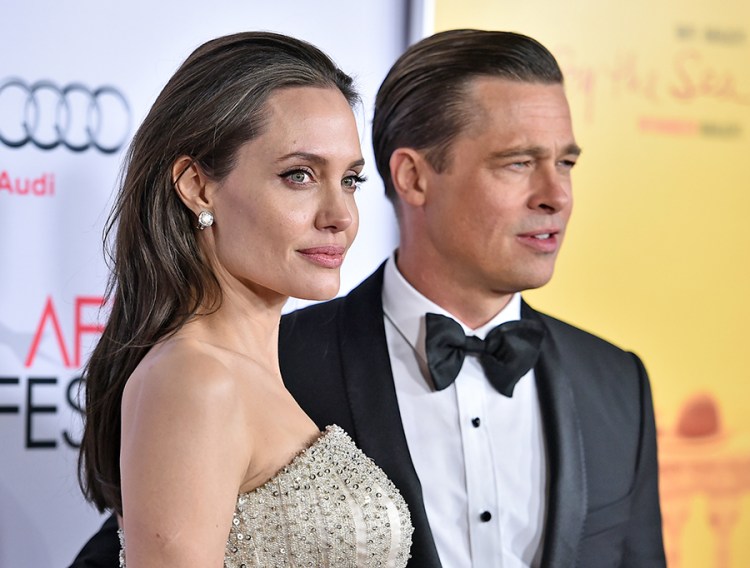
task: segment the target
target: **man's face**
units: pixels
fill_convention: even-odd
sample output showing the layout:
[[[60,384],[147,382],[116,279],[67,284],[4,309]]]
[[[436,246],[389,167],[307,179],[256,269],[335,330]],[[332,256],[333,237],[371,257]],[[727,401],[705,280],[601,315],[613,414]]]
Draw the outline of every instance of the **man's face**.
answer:
[[[486,77],[474,80],[469,91],[474,103],[475,119],[453,143],[444,172],[438,173],[428,166],[425,181],[425,198],[420,225],[423,264],[420,273],[431,272],[446,293],[481,295],[485,297],[500,296],[545,285],[551,277],[572,208],[571,170],[580,152],[574,139],[569,108],[562,85],[546,85]]]

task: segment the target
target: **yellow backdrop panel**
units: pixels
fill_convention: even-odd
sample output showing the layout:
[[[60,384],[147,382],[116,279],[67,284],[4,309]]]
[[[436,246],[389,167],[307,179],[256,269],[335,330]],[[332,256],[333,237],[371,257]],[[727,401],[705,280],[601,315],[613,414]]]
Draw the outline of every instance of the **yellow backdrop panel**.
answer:
[[[594,332],[642,356],[651,376],[659,429],[663,510],[670,568],[750,567],[750,401],[749,345],[750,299],[750,3],[745,0],[631,0],[627,3],[577,0],[561,3],[537,0],[435,0],[436,31],[465,27],[517,31],[539,39],[557,56],[565,74],[577,139],[584,152],[574,175],[576,206],[553,282],[525,296],[533,305]]]

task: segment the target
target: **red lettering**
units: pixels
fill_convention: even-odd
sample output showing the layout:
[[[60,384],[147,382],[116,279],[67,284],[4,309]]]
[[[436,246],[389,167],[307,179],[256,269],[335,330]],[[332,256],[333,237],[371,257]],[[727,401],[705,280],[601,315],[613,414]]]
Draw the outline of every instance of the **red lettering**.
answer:
[[[576,55],[570,47],[560,47],[556,52],[557,55],[565,74],[567,84],[582,94],[584,114],[587,121],[593,120],[595,112],[595,107],[597,83],[597,73],[594,67],[583,63],[578,63]]]
[[[700,126],[696,121],[690,120],[643,117],[639,122],[640,130],[647,131],[658,132],[675,135],[696,135],[700,130]]]
[[[675,60],[675,72],[677,79],[677,84],[671,87],[670,92],[675,98],[682,100],[690,100],[700,97],[709,97],[744,105],[750,105],[750,91],[741,93],[737,86],[735,77],[730,71],[720,71],[704,62],[700,53],[694,49],[678,53]]]
[[[627,52],[618,55],[610,71],[611,80],[614,93],[618,95],[623,91],[643,96],[654,101],[658,100],[658,74],[653,70],[643,69],[639,62],[636,54]]]
[[[697,59],[697,54],[695,51],[685,52],[677,56],[675,63],[675,69],[680,85],[671,88],[671,94],[679,99],[687,99],[695,96],[696,88],[693,84],[691,77],[686,67],[689,60]]]
[[[0,172],[0,191],[5,190],[11,194],[22,195],[44,196],[46,195],[53,196],[55,192],[54,179],[54,175],[50,173],[43,174],[37,178],[11,178],[7,170]]]
[[[51,321],[62,357],[63,363],[66,367],[70,367],[70,361],[65,344],[63,336],[51,296],[49,296],[46,303],[28,355],[25,364],[27,368],[31,366],[34,360],[47,320]]]
[[[0,191],[5,190],[12,193],[12,188],[10,183],[10,179],[7,171],[3,171],[0,174]]]
[[[21,183],[21,179],[16,177],[15,183],[15,187],[16,193],[20,195],[24,195],[28,194],[30,190],[29,187],[29,181],[27,178],[22,188]]]
[[[43,195],[48,192],[46,188],[47,184],[47,175],[42,175],[41,177],[34,180],[31,185],[32,192],[36,195]]]
[[[99,323],[89,324],[82,324],[82,316],[83,308],[87,306],[92,306],[97,308],[101,308],[104,300],[103,297],[77,297],[75,303],[75,360],[74,365],[78,368],[81,364],[81,357],[82,343],[81,339],[84,333],[94,333],[101,334],[105,326]]]

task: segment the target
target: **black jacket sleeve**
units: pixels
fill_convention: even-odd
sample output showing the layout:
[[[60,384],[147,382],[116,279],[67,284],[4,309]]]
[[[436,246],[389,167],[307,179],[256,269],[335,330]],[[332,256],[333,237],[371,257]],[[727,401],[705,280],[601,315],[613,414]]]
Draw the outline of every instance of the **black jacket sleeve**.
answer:
[[[117,534],[118,526],[114,513],[105,521],[97,533],[93,535],[81,550],[73,561],[69,568],[119,568],[119,539]]]

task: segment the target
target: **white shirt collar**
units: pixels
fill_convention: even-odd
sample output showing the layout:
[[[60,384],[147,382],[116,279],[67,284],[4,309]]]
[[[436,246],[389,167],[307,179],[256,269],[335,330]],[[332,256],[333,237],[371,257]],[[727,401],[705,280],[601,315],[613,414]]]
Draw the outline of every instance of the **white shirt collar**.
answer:
[[[424,317],[426,313],[434,313],[450,317],[459,323],[467,335],[474,335],[483,339],[490,330],[503,323],[520,319],[521,309],[521,294],[514,293],[507,305],[487,323],[476,329],[472,329],[459,321],[457,317],[424,296],[409,283],[398,270],[394,252],[387,261],[385,266],[382,299],[384,313],[386,317],[423,360],[425,360],[425,328]]]

